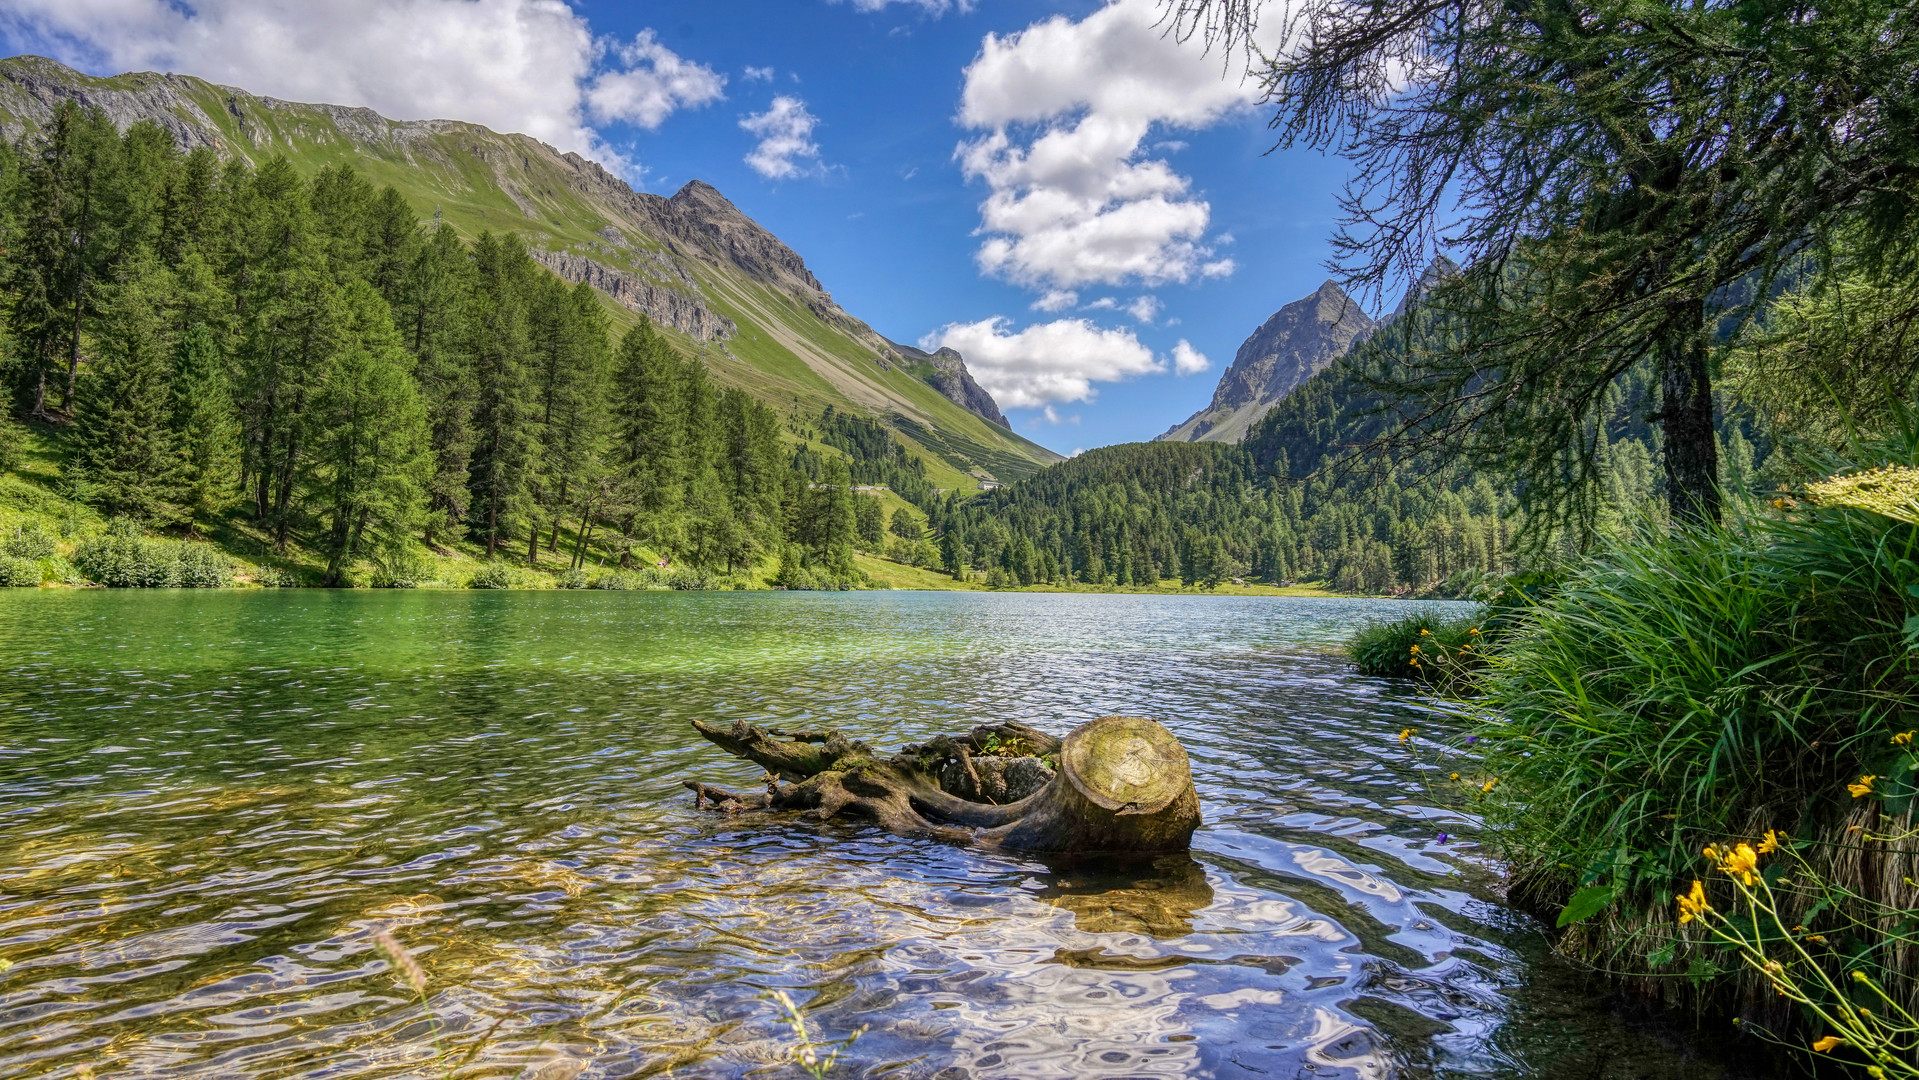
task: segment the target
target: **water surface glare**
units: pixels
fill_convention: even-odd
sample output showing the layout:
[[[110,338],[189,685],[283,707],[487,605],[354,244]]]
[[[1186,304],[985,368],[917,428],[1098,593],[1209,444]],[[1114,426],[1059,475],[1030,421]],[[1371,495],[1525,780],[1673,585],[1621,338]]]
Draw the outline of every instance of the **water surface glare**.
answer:
[[[1401,609],[1386,601],[949,593],[116,592],[0,590],[0,962],[0,1076],[194,1077],[792,1077],[804,1042],[776,995],[786,993],[834,1076],[910,1078],[1277,1077],[1718,1075],[1677,1045],[1616,1021],[1587,986],[1547,959],[1537,927],[1499,906],[1457,771],[1449,721],[1404,688],[1353,675],[1333,648],[1361,620]],[[1112,711],[1160,718],[1190,751],[1206,818],[1191,855],[1128,874],[897,838],[869,827],[696,814],[682,778],[753,788],[758,772],[697,738],[689,719],[838,727],[885,748],[989,720],[1018,719],[1057,733]],[[384,930],[415,952],[428,980],[418,997],[375,945]]]

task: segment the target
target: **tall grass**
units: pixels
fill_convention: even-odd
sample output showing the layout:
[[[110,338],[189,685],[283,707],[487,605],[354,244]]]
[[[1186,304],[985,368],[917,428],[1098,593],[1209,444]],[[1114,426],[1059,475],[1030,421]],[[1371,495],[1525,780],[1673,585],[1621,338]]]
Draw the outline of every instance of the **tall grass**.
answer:
[[[1646,976],[1650,986],[1688,996],[1718,970],[1678,924],[1671,897],[1692,882],[1702,846],[1777,829],[1809,840],[1821,869],[1875,900],[1904,886],[1858,855],[1854,829],[1861,809],[1846,785],[1893,768],[1891,736],[1919,725],[1919,522],[1835,502],[1815,506],[1781,499],[1775,509],[1716,528],[1643,536],[1574,571],[1553,594],[1518,619],[1483,682],[1481,727],[1493,789],[1486,810],[1502,853],[1513,867],[1515,900],[1545,909],[1565,908],[1566,950],[1611,971]],[[1909,800],[1887,804],[1891,812],[1910,814]],[[1748,987],[1773,997],[1762,981]]]
[[[1420,612],[1396,619],[1374,621],[1360,627],[1348,648],[1355,670],[1367,676],[1409,678],[1434,684],[1449,691],[1465,690],[1485,664],[1482,625],[1486,616],[1483,611],[1451,618],[1437,612]]]

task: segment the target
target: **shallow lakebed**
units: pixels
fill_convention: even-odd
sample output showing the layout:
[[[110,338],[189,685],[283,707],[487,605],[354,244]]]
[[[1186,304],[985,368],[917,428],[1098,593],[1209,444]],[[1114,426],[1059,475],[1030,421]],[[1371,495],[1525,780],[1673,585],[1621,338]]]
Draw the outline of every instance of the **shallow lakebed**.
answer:
[[[1404,687],[1353,675],[1335,648],[1359,621],[1409,609],[1389,601],[1124,595],[940,593],[129,592],[0,590],[0,962],[0,1076],[190,1077],[565,1076],[792,1077],[804,1038],[839,1056],[830,1076],[901,1078],[1719,1076],[1694,1048],[1616,1019],[1591,984],[1551,960],[1538,926],[1500,906],[1465,792],[1445,777],[1471,764],[1448,749],[1456,723]],[[1066,865],[891,836],[870,828],[697,814],[683,777],[750,789],[758,773],[697,737],[689,719],[838,727],[884,748],[989,720],[1018,719],[1057,733],[1112,711],[1165,722],[1190,752],[1205,819],[1191,855],[1137,871]],[[429,982],[423,1003],[392,970],[373,940],[384,929],[417,954]],[[804,1016],[804,1037],[777,998],[781,990]]]

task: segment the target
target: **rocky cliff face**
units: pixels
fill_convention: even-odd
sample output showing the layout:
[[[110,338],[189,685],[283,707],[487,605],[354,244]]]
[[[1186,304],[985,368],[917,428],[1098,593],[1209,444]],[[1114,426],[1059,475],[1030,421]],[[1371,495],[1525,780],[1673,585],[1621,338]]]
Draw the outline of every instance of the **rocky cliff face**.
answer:
[[[1373,331],[1378,325],[1330,279],[1312,294],[1280,309],[1240,346],[1233,363],[1223,375],[1208,406],[1158,437],[1156,441],[1239,441],[1251,426],[1290,391],[1346,353],[1356,340]]]
[[[732,320],[716,314],[685,293],[657,286],[635,275],[570,252],[552,252],[533,247],[528,254],[566,281],[587,283],[629,309],[648,316],[655,324],[665,326],[701,340],[714,341],[724,340],[737,332],[737,326]]]
[[[991,422],[1010,429],[1010,424],[991,395],[976,382],[966,367],[963,356],[955,350],[944,346],[932,354],[910,346],[887,342],[899,355],[908,369],[937,390],[950,401]]]

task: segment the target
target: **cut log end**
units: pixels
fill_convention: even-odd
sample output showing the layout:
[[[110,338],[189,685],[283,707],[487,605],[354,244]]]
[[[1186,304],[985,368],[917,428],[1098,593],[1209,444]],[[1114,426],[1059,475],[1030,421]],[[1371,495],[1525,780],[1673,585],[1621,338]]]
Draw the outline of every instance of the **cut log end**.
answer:
[[[1201,819],[1187,756],[1172,733],[1156,722],[1142,717],[1108,716],[1083,724],[1062,741],[1020,724],[983,725],[962,736],[940,736],[880,761],[870,748],[833,732],[789,735],[740,722],[727,729],[694,721],[697,730],[715,744],[799,785],[782,787],[769,779],[765,795],[743,796],[688,781],[699,805],[739,810],[803,810],[816,819],[845,813],[870,819],[892,830],[1021,851],[1073,854],[1153,855],[1186,850]],[[1024,798],[999,805],[1009,776],[1049,776]],[[1058,773],[1049,773],[1040,760],[1057,755]],[[998,759],[993,770],[981,770],[980,761]]]

